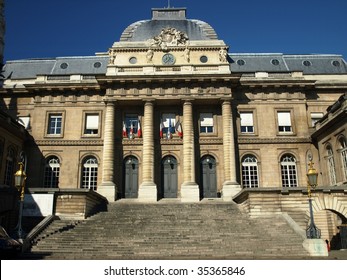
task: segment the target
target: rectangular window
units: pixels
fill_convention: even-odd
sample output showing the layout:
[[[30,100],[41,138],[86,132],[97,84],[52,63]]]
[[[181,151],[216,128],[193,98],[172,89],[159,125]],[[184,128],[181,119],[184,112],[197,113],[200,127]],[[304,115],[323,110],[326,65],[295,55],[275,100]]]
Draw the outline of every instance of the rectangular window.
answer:
[[[93,135],[98,134],[99,130],[99,114],[86,114],[85,125],[84,134],[86,134]]]
[[[164,134],[168,137],[166,138],[171,138],[170,136],[173,134],[175,134],[176,116],[175,114],[171,113],[165,113],[163,114],[162,115],[162,134]]]
[[[49,114],[48,127],[48,129],[47,134],[52,135],[60,135],[62,132],[62,114]]]
[[[289,112],[277,112],[278,118],[278,131],[281,132],[292,132],[291,115],[291,113]]]
[[[249,112],[245,113],[240,113],[241,121],[241,133],[254,133],[253,115],[253,113]]]
[[[213,133],[213,114],[211,113],[201,113],[200,116],[200,133]]]
[[[126,114],[125,119],[125,123],[126,135],[130,138],[134,138],[138,131],[138,120],[139,122],[138,115],[136,114]]]
[[[316,123],[317,122],[325,115],[322,113],[311,113],[311,121],[312,127],[314,127]]]

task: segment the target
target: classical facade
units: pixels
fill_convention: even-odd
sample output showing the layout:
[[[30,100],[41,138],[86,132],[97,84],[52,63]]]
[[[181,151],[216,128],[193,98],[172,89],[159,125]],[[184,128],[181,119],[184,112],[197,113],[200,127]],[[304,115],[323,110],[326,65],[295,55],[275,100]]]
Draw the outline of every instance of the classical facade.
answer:
[[[203,199],[219,198],[225,201],[234,199],[247,206],[251,214],[266,212],[268,208],[253,206],[244,194],[255,190],[262,195],[270,193],[296,193],[305,189],[308,158],[312,158],[324,179],[327,171],[322,166],[317,147],[311,136],[315,129],[315,123],[324,116],[328,107],[347,92],[347,63],[340,55],[241,54],[229,52],[229,48],[207,22],[187,19],[185,8],[152,9],[152,18],[130,24],[107,52],[88,57],[60,57],[53,59],[32,59],[6,62],[5,71],[6,79],[1,93],[3,109],[22,120],[33,140],[25,146],[29,188],[66,189],[92,189],[111,201],[119,199],[133,199],[152,202],[170,198],[186,202],[197,202]],[[329,188],[334,184],[325,179],[318,181],[321,188]],[[345,128],[339,132],[341,143],[345,143],[347,135]],[[335,209],[346,219],[347,208]],[[345,175],[347,167],[342,164],[340,173]],[[341,177],[340,184],[346,187],[346,177]],[[14,97],[16,101],[15,107],[11,101]],[[346,127],[346,117],[342,121]],[[346,195],[342,196],[346,205]]]

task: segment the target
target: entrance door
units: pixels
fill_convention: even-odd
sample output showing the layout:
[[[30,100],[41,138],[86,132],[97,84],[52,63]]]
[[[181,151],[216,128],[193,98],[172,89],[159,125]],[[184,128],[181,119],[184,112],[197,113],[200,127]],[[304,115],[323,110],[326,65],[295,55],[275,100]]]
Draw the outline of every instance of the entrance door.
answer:
[[[123,166],[124,170],[124,197],[127,198],[137,198],[138,196],[138,159],[132,156],[130,156],[126,158],[125,157]]]
[[[163,198],[177,198],[177,189],[178,191],[177,182],[177,161],[175,157],[171,156],[168,156],[162,159],[162,182]]]
[[[211,156],[206,156],[201,159],[201,171],[202,193],[202,197],[205,198],[216,198],[217,196],[217,190],[216,169],[216,163],[215,159]]]

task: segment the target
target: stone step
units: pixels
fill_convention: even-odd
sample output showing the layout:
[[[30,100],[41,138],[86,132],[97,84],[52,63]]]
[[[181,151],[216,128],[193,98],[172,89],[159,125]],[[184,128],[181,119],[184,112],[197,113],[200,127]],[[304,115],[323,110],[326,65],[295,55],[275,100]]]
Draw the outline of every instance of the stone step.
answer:
[[[124,258],[139,259],[143,258],[152,259],[166,259],[170,257],[181,258],[267,258],[273,258],[287,256],[306,257],[306,253],[302,246],[302,238],[297,235],[280,215],[264,218],[251,219],[239,209],[237,205],[232,203],[206,203],[192,204],[170,203],[145,204],[139,203],[116,203],[110,203],[107,212],[102,212],[84,221],[56,221],[38,237],[31,251],[32,257],[35,253],[49,259],[120,259]]]

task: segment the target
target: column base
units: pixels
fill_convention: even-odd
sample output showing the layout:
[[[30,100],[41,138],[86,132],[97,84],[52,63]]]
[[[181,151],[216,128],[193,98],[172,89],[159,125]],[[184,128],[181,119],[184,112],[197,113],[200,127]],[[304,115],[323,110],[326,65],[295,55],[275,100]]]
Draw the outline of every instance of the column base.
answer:
[[[236,182],[227,181],[223,183],[222,196],[223,201],[232,201],[232,198],[242,190],[241,186]]]
[[[200,200],[200,195],[199,186],[194,182],[186,182],[181,185],[181,202],[199,202]]]
[[[98,188],[98,193],[103,196],[110,202],[115,201],[116,199],[116,188],[117,190],[115,183],[111,182],[103,182]]]
[[[156,202],[157,200],[157,185],[153,182],[145,182],[140,185],[138,193],[138,201],[143,202]]]
[[[328,256],[328,251],[326,243],[323,239],[305,239],[303,243],[303,246],[305,249],[310,255],[311,256]]]

